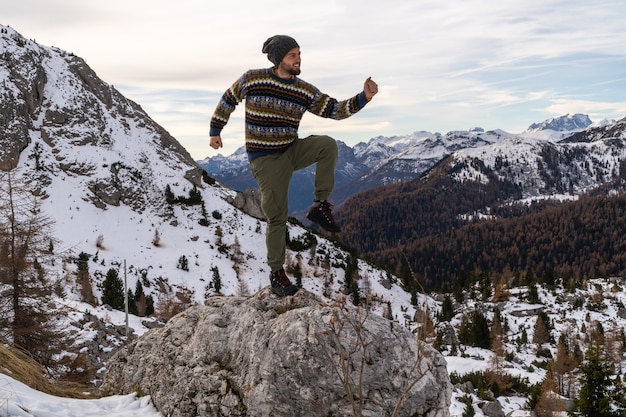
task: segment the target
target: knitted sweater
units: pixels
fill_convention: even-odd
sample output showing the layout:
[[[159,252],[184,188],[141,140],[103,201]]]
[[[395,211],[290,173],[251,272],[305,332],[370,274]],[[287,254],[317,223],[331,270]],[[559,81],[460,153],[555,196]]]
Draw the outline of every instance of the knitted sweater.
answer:
[[[322,93],[315,87],[297,77],[290,79],[281,79],[270,69],[248,70],[222,96],[211,119],[210,126],[210,135],[218,137],[238,104],[245,98],[245,146],[250,160],[267,154],[284,152],[298,137],[298,128],[303,114],[307,111],[322,117],[340,120],[353,115],[365,106],[367,102],[364,91],[345,101],[339,101]]]

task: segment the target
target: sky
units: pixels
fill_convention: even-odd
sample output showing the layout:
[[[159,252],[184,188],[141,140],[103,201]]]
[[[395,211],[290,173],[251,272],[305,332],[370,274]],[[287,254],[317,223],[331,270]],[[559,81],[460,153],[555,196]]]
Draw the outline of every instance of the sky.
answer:
[[[144,108],[150,116],[180,141],[196,160],[219,154],[229,155],[243,144],[243,104],[238,107],[222,134],[224,147],[217,152],[208,146],[210,116],[224,91],[246,70],[272,66],[260,49],[264,41],[274,34],[288,34],[296,39],[302,50],[302,71],[300,77],[336,99],[346,99],[361,91],[366,78],[370,76],[379,84],[379,93],[359,114],[342,121],[326,120],[306,113],[300,127],[300,136],[325,133],[352,146],[378,136],[400,136],[422,131],[445,133],[479,127],[521,134],[530,124],[566,114],[585,113],[595,122],[626,117],[626,26],[623,22],[623,0],[501,0],[419,0],[317,0],[313,2],[245,1],[157,0],[0,0],[0,23],[43,45],[56,47],[82,57],[98,76]]]

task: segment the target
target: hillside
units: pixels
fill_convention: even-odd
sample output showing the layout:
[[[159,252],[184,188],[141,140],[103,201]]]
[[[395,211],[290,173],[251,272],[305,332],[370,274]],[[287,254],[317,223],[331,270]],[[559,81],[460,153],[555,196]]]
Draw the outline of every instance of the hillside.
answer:
[[[451,286],[461,274],[499,274],[525,272],[530,269],[539,276],[549,267],[579,279],[597,274],[618,275],[624,271],[620,233],[624,232],[623,193],[626,176],[626,153],[624,149],[626,119],[609,127],[593,128],[577,135],[596,135],[596,139],[588,142],[569,140],[556,143],[534,139],[512,138],[477,149],[461,149],[440,162],[418,179],[373,190],[355,196],[339,208],[337,217],[345,226],[341,236],[343,241],[357,249],[360,253],[397,271],[409,258],[412,270],[421,277],[429,289],[441,289],[444,285]]]

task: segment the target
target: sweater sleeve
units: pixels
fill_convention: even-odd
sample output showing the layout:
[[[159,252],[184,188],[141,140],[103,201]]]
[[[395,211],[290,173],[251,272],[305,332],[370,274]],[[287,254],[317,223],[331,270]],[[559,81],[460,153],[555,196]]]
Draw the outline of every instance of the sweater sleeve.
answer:
[[[364,92],[363,91],[350,99],[339,101],[317,90],[312,101],[308,111],[321,117],[339,120],[347,118],[353,115],[362,109],[368,102]]]
[[[244,87],[245,83],[246,74],[244,74],[224,93],[217,105],[210,122],[210,136],[219,136],[221,132],[229,120],[230,116],[237,106],[245,97]]]

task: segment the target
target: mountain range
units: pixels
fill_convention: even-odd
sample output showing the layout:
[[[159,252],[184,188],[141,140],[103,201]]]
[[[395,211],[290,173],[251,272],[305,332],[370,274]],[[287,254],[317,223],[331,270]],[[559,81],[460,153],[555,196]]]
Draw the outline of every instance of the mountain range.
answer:
[[[556,142],[590,127],[611,125],[616,121],[606,120],[593,124],[587,115],[578,114],[572,115],[568,114],[539,123],[534,123],[522,134],[513,134],[500,130],[485,131],[481,128],[475,128],[465,131],[452,131],[445,134],[420,131],[405,136],[383,137],[375,137],[366,142],[361,142],[352,147],[339,140],[339,156],[336,173],[336,186],[331,199],[338,207],[352,196],[369,189],[411,180],[417,178],[447,156],[461,150],[471,148],[482,148],[504,141],[504,147],[513,145],[511,139],[547,142]],[[197,161],[198,165],[223,184],[231,189],[243,191],[257,186],[249,168],[245,148],[241,147],[236,152],[229,156],[218,155]],[[307,224],[304,214],[311,203],[313,189],[314,167],[294,173],[290,189],[290,214]]]

